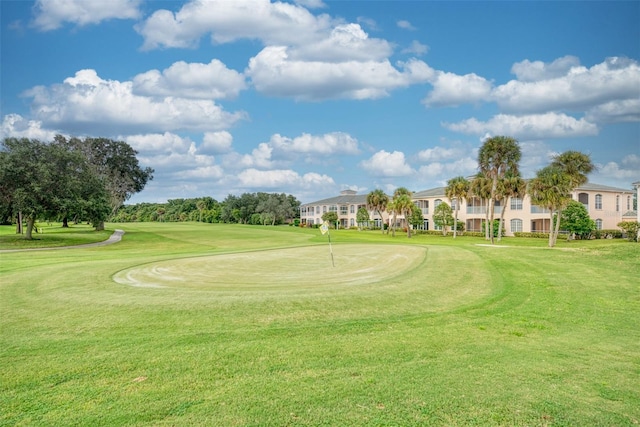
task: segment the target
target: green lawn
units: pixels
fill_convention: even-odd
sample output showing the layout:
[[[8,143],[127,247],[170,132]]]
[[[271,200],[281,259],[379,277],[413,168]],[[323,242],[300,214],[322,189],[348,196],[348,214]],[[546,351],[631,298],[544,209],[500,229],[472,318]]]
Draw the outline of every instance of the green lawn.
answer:
[[[121,242],[105,247],[49,251],[0,253],[0,425],[76,425],[363,426],[492,426],[636,426],[640,421],[640,245],[620,240],[560,242],[556,249],[547,249],[545,239],[504,239],[500,247],[487,247],[483,238],[397,235],[394,239],[377,231],[330,231],[336,267],[332,267],[327,239],[318,230],[188,223],[111,224],[103,235],[84,229],[58,234],[70,242],[106,239],[115,227],[127,231]],[[0,250],[13,248],[12,228],[0,228]]]

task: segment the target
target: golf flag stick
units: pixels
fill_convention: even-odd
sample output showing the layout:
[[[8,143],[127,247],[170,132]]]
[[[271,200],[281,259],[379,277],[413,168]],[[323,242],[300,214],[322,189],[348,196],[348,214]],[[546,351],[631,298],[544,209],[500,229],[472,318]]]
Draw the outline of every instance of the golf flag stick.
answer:
[[[332,266],[335,267],[334,259],[333,255],[331,242],[329,230],[329,225],[327,221],[325,221],[320,228],[322,235],[326,234],[328,235],[328,239],[330,252],[332,262]]]

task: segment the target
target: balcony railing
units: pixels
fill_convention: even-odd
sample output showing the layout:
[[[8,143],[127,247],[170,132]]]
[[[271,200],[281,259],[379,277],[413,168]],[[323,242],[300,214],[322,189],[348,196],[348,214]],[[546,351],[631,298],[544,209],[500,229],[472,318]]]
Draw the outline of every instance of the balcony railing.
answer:
[[[486,207],[484,206],[467,206],[467,214],[486,214],[487,212]],[[498,214],[502,212],[502,206],[495,206],[494,211],[494,213]]]
[[[546,214],[550,213],[550,210],[549,209],[534,205],[532,205],[531,208],[530,212],[533,214],[542,214],[546,213]]]

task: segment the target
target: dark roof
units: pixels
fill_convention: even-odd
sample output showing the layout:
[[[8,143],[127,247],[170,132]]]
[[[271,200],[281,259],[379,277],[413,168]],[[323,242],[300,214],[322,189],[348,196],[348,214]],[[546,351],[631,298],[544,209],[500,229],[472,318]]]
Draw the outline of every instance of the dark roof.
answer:
[[[413,193],[412,198],[415,199],[422,199],[432,197],[442,196],[443,198],[445,195],[445,187],[439,187],[431,189],[430,189],[417,192]]]
[[[633,218],[637,217],[637,211],[631,210],[628,211],[621,216],[626,217],[633,217]]]
[[[338,196],[321,200],[300,205],[302,206],[317,205],[337,205],[360,204],[367,204],[367,195],[341,195]]]

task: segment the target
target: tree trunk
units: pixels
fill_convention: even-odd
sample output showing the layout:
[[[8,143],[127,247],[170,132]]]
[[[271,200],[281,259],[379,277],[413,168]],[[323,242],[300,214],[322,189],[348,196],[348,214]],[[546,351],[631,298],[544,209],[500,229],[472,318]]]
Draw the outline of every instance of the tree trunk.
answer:
[[[489,218],[489,200],[486,201],[486,206],[485,211],[486,209],[485,216],[485,240],[489,240],[489,222],[488,224]]]
[[[18,210],[18,214],[16,228],[16,234],[22,234],[23,232],[23,223],[22,212]]]
[[[562,211],[560,209],[557,211],[555,229],[554,233],[553,244],[555,246],[557,242],[557,238],[559,233],[559,227],[561,216]]]
[[[105,229],[105,225],[104,221],[100,221],[95,227],[95,231],[103,231]]]
[[[502,207],[499,224],[499,228],[498,241],[499,243],[501,241],[503,225],[504,221],[504,217],[506,209],[507,203],[508,203],[508,199],[507,199]]]
[[[549,247],[552,248],[555,243],[554,244],[553,237],[553,209],[549,209]]]
[[[30,240],[34,239],[33,238],[32,236],[32,232],[35,222],[35,217],[31,217],[31,216],[27,218],[27,227],[26,232],[25,239]]]
[[[62,228],[69,228],[68,219],[68,218],[69,217],[65,216],[64,215],[63,220]]]
[[[456,204],[456,207],[454,219],[454,224],[453,237],[455,240],[457,233],[458,213],[458,207],[459,199]]]

